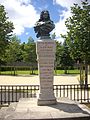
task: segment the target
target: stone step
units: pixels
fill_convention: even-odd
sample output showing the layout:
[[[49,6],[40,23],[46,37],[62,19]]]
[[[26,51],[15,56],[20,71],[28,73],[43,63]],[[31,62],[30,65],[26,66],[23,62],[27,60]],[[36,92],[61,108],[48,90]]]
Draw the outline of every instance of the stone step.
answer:
[[[10,107],[2,107],[0,110],[0,120],[7,120],[7,117],[14,113],[14,112],[16,108],[17,103],[15,102],[16,103],[12,103],[8,106]]]
[[[14,103],[12,104],[8,107],[2,108],[0,111],[1,115],[0,113],[0,120],[81,120],[79,119],[86,120],[90,120],[90,109],[85,106],[85,105],[77,103],[77,102],[72,101],[67,98],[63,98],[57,99],[57,104],[54,105],[40,106],[37,105],[37,99],[35,98],[29,99],[31,98],[24,98],[20,99],[18,103]]]

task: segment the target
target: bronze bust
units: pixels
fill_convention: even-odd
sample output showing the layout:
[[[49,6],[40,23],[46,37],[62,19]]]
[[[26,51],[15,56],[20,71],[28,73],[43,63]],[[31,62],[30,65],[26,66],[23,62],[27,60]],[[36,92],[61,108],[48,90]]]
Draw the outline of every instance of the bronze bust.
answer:
[[[34,27],[35,34],[36,33],[37,33],[36,37],[39,38],[39,37],[42,38],[49,38],[50,37],[50,33],[55,27],[54,23],[52,23],[54,22],[50,20],[50,16],[48,11],[46,10],[45,10],[41,12],[40,18],[36,23]]]

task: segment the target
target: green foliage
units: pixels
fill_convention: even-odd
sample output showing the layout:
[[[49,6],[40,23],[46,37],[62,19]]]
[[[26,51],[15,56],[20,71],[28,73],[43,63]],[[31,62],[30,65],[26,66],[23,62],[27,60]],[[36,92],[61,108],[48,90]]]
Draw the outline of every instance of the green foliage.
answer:
[[[66,26],[68,30],[67,35],[67,42],[70,48],[71,54],[73,58],[82,62],[82,61],[86,61],[90,62],[89,59],[90,61],[90,5],[89,5],[87,0],[84,1],[86,2],[82,2],[82,7],[81,7],[76,4],[75,3],[73,7],[71,7],[72,17],[69,17],[66,21]]]
[[[34,39],[30,36],[28,39],[28,44],[33,43],[34,43]]]
[[[5,53],[5,60],[7,63],[11,63],[19,61],[23,60],[22,59],[22,52],[20,46],[20,40],[15,34],[11,39],[11,41],[10,41]]]
[[[66,40],[63,45],[63,48],[61,56],[61,64],[64,69],[65,69],[65,74],[67,74],[67,70],[68,70],[70,66],[73,66],[74,62],[70,55],[70,53],[68,45],[66,44]]]
[[[88,2],[88,0],[84,0],[86,1],[82,1],[82,6],[77,5],[79,4],[73,4],[75,5],[71,7],[71,10],[72,16],[67,19],[66,22],[66,26],[68,30],[67,35],[68,36],[63,36],[65,39],[68,45],[71,52],[70,52],[73,59],[77,61],[79,61],[79,63],[84,63],[85,65],[85,84],[87,87],[88,76],[87,78],[88,72],[87,65],[90,64],[90,6]]]
[[[56,56],[55,65],[56,69],[58,67],[60,67],[61,61],[62,48],[62,46],[60,42],[56,41]]]
[[[29,43],[20,43],[20,40],[15,34],[11,39],[5,53],[4,60],[5,58],[6,63],[22,62],[30,63],[32,65],[36,63],[36,43],[33,41],[35,40],[31,41],[30,42],[30,38],[28,42]]]
[[[13,23],[8,20],[10,18],[7,17],[7,13],[6,13],[3,5],[0,5],[0,64],[2,60],[3,62],[3,59],[2,59],[5,52],[5,49],[12,34],[11,35],[13,28],[14,30]]]
[[[24,44],[24,48],[22,52],[22,57],[23,57],[23,60],[24,62],[27,62],[31,64],[33,64],[36,63],[36,44],[33,39],[32,40],[30,38],[27,44]],[[30,37],[31,38],[31,37]],[[32,41],[33,40],[33,41]]]

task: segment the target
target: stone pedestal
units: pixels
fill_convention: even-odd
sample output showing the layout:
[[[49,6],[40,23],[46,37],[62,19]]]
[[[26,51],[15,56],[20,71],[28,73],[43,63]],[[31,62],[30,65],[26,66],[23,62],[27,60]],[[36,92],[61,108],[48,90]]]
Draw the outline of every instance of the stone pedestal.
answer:
[[[10,105],[11,106],[5,108],[5,107],[0,109],[0,120],[90,120],[90,109],[85,106],[86,105],[75,103],[77,102],[72,101],[67,98],[61,98],[57,99],[57,104],[44,106],[38,106],[37,103],[37,99],[35,98],[21,98],[18,103],[14,103]]]
[[[49,39],[47,40],[38,40],[36,44],[36,50],[37,54],[38,66],[39,75],[40,85],[40,92],[37,99],[38,99],[38,105],[44,105],[55,104],[56,102],[56,98],[54,97],[53,84],[54,68],[55,52],[56,47],[55,42],[54,40]]]

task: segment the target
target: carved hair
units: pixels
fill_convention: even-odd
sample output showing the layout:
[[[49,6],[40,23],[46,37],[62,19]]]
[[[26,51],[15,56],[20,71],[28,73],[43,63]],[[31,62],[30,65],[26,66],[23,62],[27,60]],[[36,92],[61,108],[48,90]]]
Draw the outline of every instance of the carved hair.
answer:
[[[47,20],[50,20],[50,16],[48,11],[47,10],[43,10],[40,15],[39,23],[40,21],[44,21],[43,13],[44,15],[46,13],[48,15]]]

